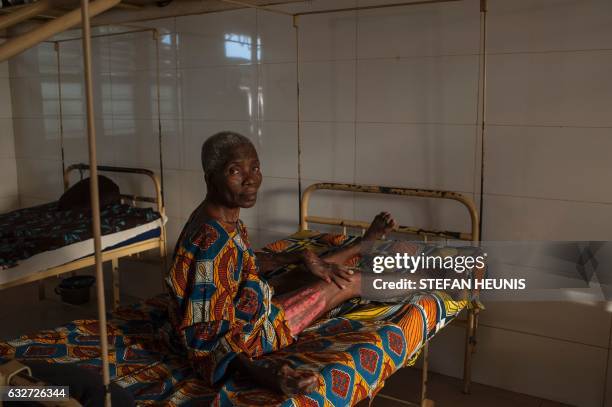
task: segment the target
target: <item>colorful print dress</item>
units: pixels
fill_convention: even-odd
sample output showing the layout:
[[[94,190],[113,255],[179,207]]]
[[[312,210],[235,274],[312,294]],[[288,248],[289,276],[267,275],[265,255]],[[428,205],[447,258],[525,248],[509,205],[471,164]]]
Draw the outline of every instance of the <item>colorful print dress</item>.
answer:
[[[173,261],[167,281],[171,295],[170,316],[178,340],[187,352],[194,368],[209,385],[216,385],[221,382],[231,361],[241,352],[250,357],[256,357],[287,346],[293,341],[282,309],[272,301],[273,290],[258,274],[254,253],[250,246],[244,225],[240,220],[233,232],[229,232],[216,220],[208,220],[203,224],[196,226],[191,218],[182,233],[177,244]]]

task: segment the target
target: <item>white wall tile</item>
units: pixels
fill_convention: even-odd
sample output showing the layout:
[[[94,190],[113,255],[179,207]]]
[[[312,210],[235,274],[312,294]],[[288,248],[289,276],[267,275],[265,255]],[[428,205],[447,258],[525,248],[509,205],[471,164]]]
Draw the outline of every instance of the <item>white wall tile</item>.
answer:
[[[609,74],[612,64],[612,51],[587,51],[589,52],[518,54],[492,55],[488,57],[487,89],[487,121],[492,124],[546,125],[558,126],[583,126],[587,127],[612,126],[609,103],[612,92],[612,78]]]
[[[169,217],[166,225],[167,241],[167,250],[169,262],[172,261],[173,256],[177,241],[187,220],[181,218],[173,217]]]
[[[258,214],[258,228],[273,231],[289,234],[297,231],[299,227],[298,210],[298,183],[296,179],[275,178],[271,177],[264,177],[256,205]]]
[[[551,240],[556,241],[579,240],[596,240],[609,241],[612,236],[612,226],[609,215],[611,207],[609,204],[602,204],[542,199],[512,197],[508,196],[485,195],[484,206],[483,240]]]
[[[241,208],[240,213],[240,218],[248,230],[255,229],[259,226],[258,213],[258,209],[256,204],[253,208]]]
[[[606,350],[567,342],[514,333],[503,330],[483,328],[479,332],[479,345],[480,357],[474,358],[474,380],[497,387],[502,386],[507,389],[548,399],[552,399],[573,405],[588,406],[601,406],[603,388]],[[483,355],[495,355],[495,364]],[[555,372],[564,372],[556,375]]]
[[[487,301],[486,311],[480,314],[480,322],[485,325],[490,325],[500,328],[514,330],[602,347],[608,347],[610,326],[612,316],[607,312],[602,304],[583,304],[566,301],[544,301],[524,302],[520,301],[512,302]]]
[[[179,34],[178,45],[178,64],[180,68],[198,68],[208,66],[231,65],[257,62],[256,22],[255,11],[251,9],[244,9],[218,13],[177,17],[176,23]]]
[[[587,128],[490,126],[486,129],[485,152],[485,192],[495,194],[603,202],[612,202],[612,193],[606,188],[602,188],[612,176],[612,170],[608,152],[612,150],[612,142],[609,129]]]
[[[293,13],[302,13],[326,11],[336,10],[338,9],[355,7],[357,4],[357,0],[304,0],[306,1],[301,1],[278,4],[270,7],[283,11]]]
[[[181,190],[182,184],[181,179],[182,175],[182,171],[169,169],[164,168],[163,186],[164,200],[164,204],[166,211],[166,216],[177,218],[182,218],[182,208],[181,201],[182,195]]]
[[[300,64],[300,119],[304,121],[355,121],[355,100],[356,92],[355,85],[356,65],[355,61],[349,60],[345,61],[305,62]]]
[[[21,197],[37,198],[48,202],[58,200],[63,192],[62,171],[61,161],[34,159],[20,159],[17,159],[19,193]]]
[[[266,177],[297,178],[298,174],[298,167],[297,162],[298,156],[297,133],[297,122],[282,122],[266,121],[260,123],[260,131],[257,136],[259,157],[260,158],[262,174]]]
[[[0,78],[0,118],[11,118],[12,116],[11,97],[11,93],[10,82],[8,78]]]
[[[53,44],[49,43],[41,43],[8,60],[9,62],[9,75],[11,78],[22,77],[36,77],[40,75],[57,74],[57,56],[55,52]]]
[[[152,91],[154,95],[153,100],[150,102],[155,104],[151,109],[155,117],[158,113],[158,111],[163,119],[180,119],[182,110],[181,101],[181,89],[179,85],[181,73],[173,70],[164,70],[160,72],[159,84],[160,82],[159,95],[160,104],[158,108],[157,103],[157,79],[155,75],[154,78],[155,84]]]
[[[134,25],[145,27],[156,28],[159,32],[159,33],[163,35],[165,34],[174,33],[177,31],[176,22],[176,17],[171,17],[169,18],[163,18],[152,20],[140,21]]]
[[[165,169],[177,169],[181,168],[183,149],[183,121],[171,119],[161,119],[162,149],[162,153],[163,165]],[[152,119],[154,132],[156,136],[159,134],[158,129],[158,119]]]
[[[20,201],[20,208],[25,208],[39,205],[47,203],[53,200],[47,199],[39,198],[24,196],[20,196],[19,203]]]
[[[343,12],[325,14],[307,15],[299,17],[299,54],[300,61],[319,61],[324,60],[347,59],[355,58],[356,54],[356,34],[357,16],[355,11]],[[354,5],[354,1],[351,0],[346,2],[349,7],[351,3]]]
[[[20,77],[11,79],[11,100],[13,117],[18,118],[34,118],[41,117],[45,115],[57,116],[59,112],[59,97],[57,79],[56,75],[47,75],[35,77]]]
[[[0,158],[15,158],[15,144],[14,139],[12,118],[0,118]]]
[[[140,120],[138,119],[121,119],[113,118],[113,130],[114,158],[115,164],[120,166],[143,167],[148,167],[159,168],[160,147],[158,134],[157,123],[149,119]]]
[[[471,124],[476,122],[478,56],[453,56],[447,57],[394,59],[359,60],[357,70],[357,120],[372,122],[401,122]]]
[[[459,191],[473,191],[474,151],[476,126],[377,124],[358,124],[356,138],[356,168],[355,181],[359,183],[417,188],[440,189]]]
[[[82,40],[59,42],[60,68],[62,74],[77,74],[83,77],[83,67],[84,65],[82,47]],[[110,39],[106,37],[100,38],[91,38],[92,72],[94,76],[110,72]],[[80,37],[81,33],[72,36],[71,38],[76,38]]]
[[[296,73],[296,63],[277,63],[273,64],[259,64],[259,92],[258,96],[259,116],[259,120],[297,120],[297,96]]]
[[[16,194],[15,196],[9,197],[0,197],[0,214],[2,214],[10,212],[14,210],[19,209],[20,205],[19,204],[19,198]]]
[[[62,115],[65,117],[76,115],[86,115],[86,101],[83,73],[61,74],[61,101]],[[109,115],[112,113],[111,96],[112,89],[111,82],[112,84],[110,73],[96,73],[92,76],[94,109],[94,114],[98,117],[105,115]],[[59,110],[56,115],[59,119]],[[58,100],[59,98],[59,90],[58,92]],[[50,101],[44,103],[52,103]]]
[[[257,148],[258,144],[256,137],[258,126],[257,122],[241,121],[219,121],[183,120],[184,136],[181,168],[186,170],[197,171],[202,171],[201,154],[201,149],[203,144],[206,139],[215,134],[222,131],[232,131],[237,132],[251,139]]]
[[[64,135],[63,140],[64,156],[66,165],[77,163],[85,163],[89,162],[88,143],[86,117],[82,116],[74,116],[72,117],[65,117],[63,121]],[[100,165],[114,165],[115,161],[115,141],[112,137],[113,133],[113,120],[109,118],[95,121],[96,134],[96,138],[97,160]]]
[[[8,61],[4,61],[0,63],[0,78],[8,78],[9,76],[9,63]],[[0,40],[0,44],[1,44],[6,41],[4,40]]]
[[[192,213],[204,199],[206,195],[206,187],[203,172],[201,171],[180,171],[181,195],[180,201],[181,207],[181,218],[188,219]]]
[[[5,198],[17,196],[19,192],[18,190],[17,171],[16,162],[14,158],[0,158],[0,173],[2,174],[3,180],[0,184],[0,197]]]
[[[255,120],[257,116],[257,89],[256,84],[257,66],[233,66],[181,70],[182,108],[184,119],[211,120]]]
[[[159,61],[160,69],[175,69],[177,65],[176,49],[176,34],[169,34],[161,35],[159,39],[154,38],[153,30],[111,37],[108,39],[110,52],[110,71],[117,71],[148,70],[156,70]]]
[[[489,27],[487,45],[489,52],[543,52],[555,50],[603,49],[612,47],[612,28],[609,17],[612,12],[612,3],[606,0],[571,1],[553,0],[516,0],[512,1],[498,0],[489,1],[488,22]]]
[[[112,113],[114,117],[126,117],[138,119],[147,119],[153,117],[157,117],[158,110],[157,103],[157,79],[155,71],[114,71],[111,75]],[[160,74],[160,90],[165,88],[166,92],[163,98],[166,111],[163,111],[162,117],[169,118],[176,118],[176,103],[178,96],[168,90],[176,87],[176,77],[174,72],[170,71],[166,71]]]
[[[473,381],[480,383],[542,398],[580,406],[600,406],[604,383],[604,374],[607,350],[605,349],[481,326],[478,330],[478,340],[477,351],[473,360]],[[457,377],[462,377],[463,358],[464,328],[456,324],[446,328],[433,339],[430,349],[430,367],[434,371]]]
[[[301,172],[303,178],[332,182],[354,182],[355,158],[355,125],[351,123],[342,123],[332,122],[328,123],[316,122],[301,122]]]
[[[61,148],[59,136],[59,121],[55,118],[33,118],[29,119],[23,118],[13,118],[13,128],[15,144],[15,155],[19,158],[61,159]]]
[[[293,26],[293,19],[289,16],[263,11],[256,10],[257,26],[257,31],[258,51],[257,60],[265,63],[284,62],[296,62],[296,50],[295,29]]]
[[[358,41],[357,54],[359,58],[382,57],[401,57],[419,55],[461,55],[478,53],[480,24],[479,2],[475,0],[452,3],[397,7],[359,11],[358,15],[357,34]]]

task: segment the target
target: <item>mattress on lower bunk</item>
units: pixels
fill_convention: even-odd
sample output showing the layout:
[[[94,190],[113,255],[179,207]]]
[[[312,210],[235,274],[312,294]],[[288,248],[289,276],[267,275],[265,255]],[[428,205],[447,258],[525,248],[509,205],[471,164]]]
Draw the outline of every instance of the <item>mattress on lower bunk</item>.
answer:
[[[0,284],[19,278],[93,254],[93,242],[91,228],[91,218],[88,211],[59,210],[56,202],[18,210],[0,216]],[[102,249],[114,248],[160,236],[161,227],[166,220],[150,208],[137,208],[123,203],[103,208],[101,212]]]
[[[169,326],[166,310],[168,297],[163,295],[118,311],[109,319],[108,328],[110,350],[111,372],[114,381],[132,392],[139,404],[157,404],[174,405],[191,404],[232,406],[267,405],[298,406],[341,406],[353,404],[376,393],[384,384],[385,379],[401,367],[415,362],[423,344],[457,316],[466,305],[467,301],[455,301],[443,291],[417,294],[408,303],[398,304],[361,303],[354,301],[343,304],[344,310],[342,317],[334,317],[332,312],[302,333],[293,345],[263,357],[282,359],[294,366],[319,372],[319,388],[314,392],[291,399],[254,386],[251,380],[238,375],[227,380],[221,388],[209,389],[198,379],[184,355],[172,351],[166,344],[163,333]],[[56,329],[22,337],[12,341],[0,343],[0,361],[12,358],[44,360],[57,363],[75,363],[88,368],[100,370],[98,327],[96,320],[80,320]],[[311,248],[320,251],[345,244],[351,239],[337,235],[312,234],[295,236],[266,246],[271,250],[289,250],[298,246]]]

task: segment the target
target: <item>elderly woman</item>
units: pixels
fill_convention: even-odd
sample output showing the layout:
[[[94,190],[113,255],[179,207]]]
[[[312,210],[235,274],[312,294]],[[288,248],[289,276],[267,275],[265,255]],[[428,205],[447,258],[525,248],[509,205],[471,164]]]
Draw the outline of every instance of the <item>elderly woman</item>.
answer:
[[[262,386],[290,395],[313,391],[318,383],[317,374],[294,369],[287,365],[275,366],[270,362],[252,359],[291,344],[296,336],[324,313],[351,298],[360,296],[362,275],[341,265],[359,252],[364,241],[377,239],[394,227],[395,223],[387,212],[377,216],[361,241],[326,258],[321,258],[309,251],[279,254],[260,253],[257,257],[250,246],[246,228],[239,218],[241,208],[249,208],[255,205],[262,177],[258,155],[253,145],[246,137],[230,132],[222,132],[211,137],[203,144],[201,157],[207,189],[206,197],[190,217],[179,238],[167,282],[173,299],[170,312],[173,325],[196,370],[211,385],[217,385],[232,372],[238,370],[249,375]],[[265,278],[267,272],[281,265],[302,263],[301,273],[308,272],[314,278],[304,286],[277,296]]]

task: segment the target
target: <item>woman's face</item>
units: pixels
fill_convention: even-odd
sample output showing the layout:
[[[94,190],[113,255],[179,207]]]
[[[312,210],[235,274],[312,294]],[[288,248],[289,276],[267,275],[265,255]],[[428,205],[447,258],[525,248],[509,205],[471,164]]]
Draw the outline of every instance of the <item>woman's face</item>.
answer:
[[[244,144],[236,147],[230,152],[228,159],[222,170],[212,176],[210,185],[214,186],[214,191],[208,191],[213,192],[214,198],[224,205],[231,208],[249,208],[255,205],[257,197],[257,193],[262,181],[262,175],[260,169],[260,164],[257,153],[252,145],[248,144]]]

